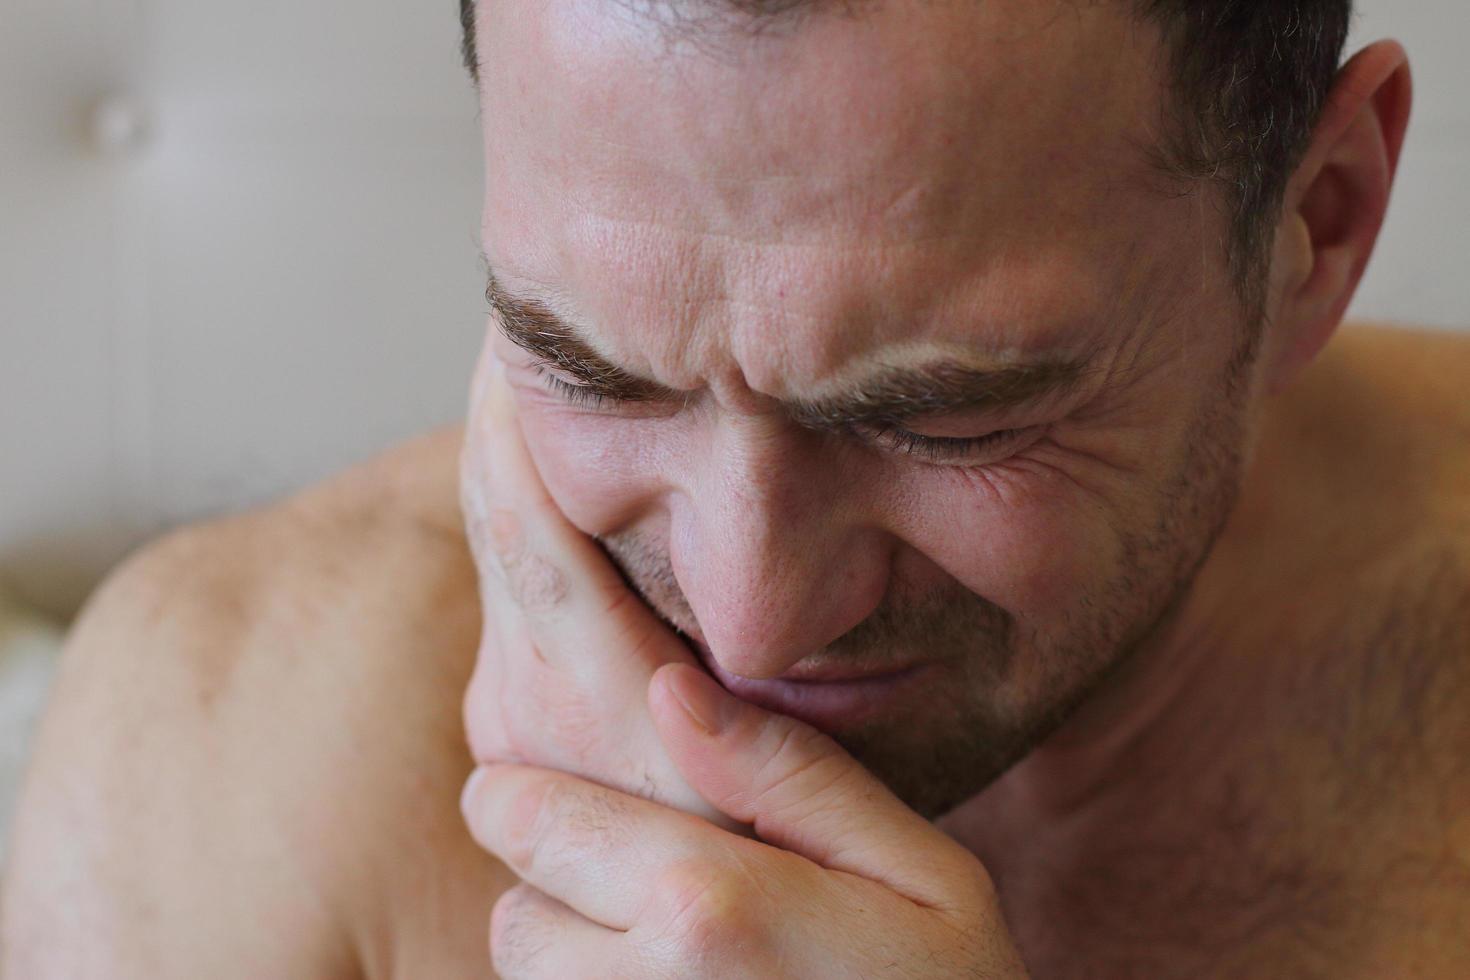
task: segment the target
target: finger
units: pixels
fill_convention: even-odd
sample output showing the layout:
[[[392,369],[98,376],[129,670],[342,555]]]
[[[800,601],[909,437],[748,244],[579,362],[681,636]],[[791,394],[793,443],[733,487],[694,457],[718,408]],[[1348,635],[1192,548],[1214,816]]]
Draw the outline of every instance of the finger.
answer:
[[[503,369],[493,373],[485,385],[482,438],[488,483],[486,520],[490,549],[505,579],[508,594],[524,612],[534,634],[549,657],[577,655],[590,648],[607,649],[615,642],[620,659],[637,661],[647,671],[636,676],[640,699],[653,670],[664,662],[695,662],[687,647],[642,603],[595,541],[568,521],[548,492],[526,446]]]
[[[485,360],[477,371],[475,413],[480,427],[467,438],[481,448],[466,453],[466,483],[490,486],[486,500],[465,505],[478,508],[484,560],[482,593],[489,633],[493,632],[502,690],[518,692],[514,698],[501,698],[501,729],[534,750],[526,728],[556,726],[542,741],[545,752],[517,752],[512,756],[587,775],[733,828],[734,822],[713,810],[684,781],[670,761],[645,709],[648,679],[661,663],[695,661],[685,644],[634,594],[595,542],[568,521],[547,492],[526,447],[501,366]],[[637,705],[637,710],[613,712],[606,705]]]
[[[651,672],[662,663],[694,659],[683,643],[632,593],[600,548],[566,519],[547,492],[527,451],[502,371],[489,364],[477,373],[482,428],[472,439],[483,449],[482,475],[467,474],[466,483],[488,485],[490,502],[481,507],[482,552],[490,574],[482,570],[484,604],[517,690],[535,695],[526,701],[554,700],[643,705]],[[659,759],[657,782],[681,787],[690,804],[699,804],[670,765],[644,711],[608,719],[601,735],[611,743],[628,745],[637,757]],[[536,675],[523,664],[532,659],[560,671],[556,676]]]
[[[975,857],[907,806],[831,738],[804,723],[734,698],[703,670],[673,664],[656,672],[649,693],[652,714],[673,760],[690,784],[715,806],[733,818],[753,825],[759,839],[806,857],[827,868],[853,873],[883,883],[923,905],[947,906],[984,871]]]
[[[695,862],[707,871],[738,860],[737,845],[758,846],[682,812],[556,771],[517,765],[493,765],[480,768],[467,784],[462,803],[466,823],[478,843],[505,863],[520,878],[597,923],[615,929],[631,929],[660,896],[660,885]]]
[[[492,385],[503,372],[503,367],[495,355],[491,344],[487,341],[480,354],[473,374],[465,435],[461,446],[459,462],[460,478],[459,488],[461,508],[473,557],[483,579],[499,574],[498,563],[489,547],[490,535],[491,491],[501,476],[488,462],[488,452],[493,431],[490,418]]]
[[[565,904],[522,882],[503,893],[493,906],[490,925],[490,950],[493,967],[501,980],[563,980],[570,977],[588,977],[615,973],[613,966],[623,955],[626,943],[623,933],[592,922]]]

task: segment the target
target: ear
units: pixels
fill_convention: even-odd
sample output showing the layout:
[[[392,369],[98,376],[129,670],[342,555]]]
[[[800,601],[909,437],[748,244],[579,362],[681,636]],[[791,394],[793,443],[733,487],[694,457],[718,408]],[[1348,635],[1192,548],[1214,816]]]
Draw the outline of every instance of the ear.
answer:
[[[1321,113],[1308,148],[1288,186],[1274,247],[1271,288],[1271,322],[1267,329],[1263,359],[1268,390],[1275,392],[1288,385],[1324,346],[1341,321],[1371,255],[1384,218],[1411,109],[1412,83],[1406,52],[1397,41],[1380,41],[1362,50],[1341,68]]]

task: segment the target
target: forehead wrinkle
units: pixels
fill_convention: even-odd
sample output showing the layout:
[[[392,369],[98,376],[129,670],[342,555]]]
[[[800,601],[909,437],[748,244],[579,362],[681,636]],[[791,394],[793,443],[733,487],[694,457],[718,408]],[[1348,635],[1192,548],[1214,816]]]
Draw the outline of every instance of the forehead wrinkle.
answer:
[[[555,147],[561,152],[580,138],[591,150],[586,160],[572,156],[559,169],[573,175],[546,189],[547,208],[538,208],[535,222],[523,217],[523,224],[534,224],[544,236],[552,233],[546,228],[574,202],[580,213],[599,212],[604,221],[665,226],[699,225],[698,235],[734,247],[759,242],[764,250],[795,240],[807,242],[830,255],[843,254],[849,242],[872,242],[877,234],[892,253],[919,251],[925,241],[947,240],[972,244],[977,263],[1029,251],[1034,241],[1038,249],[1054,248],[1055,228],[1073,229],[1073,238],[1092,226],[1116,226],[1116,207],[1108,214],[1086,213],[1057,204],[1057,187],[1050,184],[1033,192],[1041,195],[1036,207],[1016,201],[1018,194],[999,194],[994,208],[981,208],[991,221],[960,220],[955,209],[966,202],[964,197],[930,185],[935,174],[951,173],[967,188],[987,184],[975,170],[977,158],[1016,159],[1017,153],[946,153],[951,169],[938,166],[939,160],[916,161],[913,155],[921,142],[930,153],[956,136],[962,144],[976,142],[981,134],[953,128],[964,120],[954,120],[954,126],[942,125],[949,118],[916,129],[914,139],[898,139],[886,128],[878,138],[862,133],[856,147],[896,143],[887,149],[912,165],[885,182],[867,181],[874,174],[849,172],[853,159],[848,141],[817,159],[819,165],[815,174],[801,148],[811,148],[812,138],[797,125],[789,135],[797,137],[784,156],[759,156],[769,167],[722,180],[723,174],[678,156],[678,150],[688,150],[691,139],[670,119],[662,119],[691,91],[738,94],[742,89],[706,84],[692,86],[689,79],[682,80],[683,87],[657,100],[647,83],[653,74],[634,79],[633,90],[650,98],[635,98],[621,86],[607,86],[604,73],[585,70],[571,74],[589,84],[577,90],[589,101],[567,95],[563,101],[587,112],[535,112],[532,146]],[[740,130],[751,135],[740,144],[716,140],[698,163],[728,164],[741,158],[741,146],[779,140],[757,127]],[[717,343],[720,330],[707,333],[702,324],[698,329],[682,327],[661,354],[674,353],[674,360],[687,360],[692,353],[683,351],[699,332],[701,344]],[[746,187],[750,193],[735,195],[733,213],[698,196],[695,190],[723,184]],[[584,262],[593,265],[606,261],[606,254],[583,240],[569,247],[562,243],[548,247],[547,252],[562,251],[564,260],[574,262],[579,252]],[[1019,117],[1019,124],[1035,125],[1041,110],[1057,100],[1044,98],[1034,107],[1031,103],[1047,93],[1033,94],[1027,86],[1008,88],[1027,101],[1028,111]],[[866,115],[863,93],[840,85],[826,107],[853,105],[864,112],[835,113],[839,117]],[[699,142],[729,128],[712,125],[708,105],[699,102],[688,109],[696,120],[703,119]],[[1095,183],[1069,194],[1068,201],[1079,197],[1093,204],[1118,195],[1099,193]],[[896,119],[914,127],[914,105],[930,104],[907,99]],[[547,185],[545,165],[555,163],[548,157],[526,174],[537,177],[536,187]],[[1049,32],[1054,13],[1025,28],[1038,37]],[[793,86],[766,73],[764,85],[790,90]],[[1007,148],[1018,134],[1001,124],[996,137],[1008,137]],[[929,92],[924,79],[908,79],[915,92]],[[664,275],[671,271],[646,262],[641,271]],[[821,159],[841,163],[838,173],[827,173]],[[610,161],[608,156],[640,158],[641,168],[628,160]],[[625,109],[627,126],[616,126],[619,108]],[[616,60],[608,53],[598,66],[614,67]],[[934,54],[927,58],[931,68],[946,61]],[[1057,206],[1062,213],[1040,210],[1045,201]],[[1060,104],[1077,112],[1076,100],[1062,99]],[[617,289],[604,292],[615,303],[622,299]],[[813,120],[821,123],[833,113],[815,112]],[[617,138],[617,149],[598,141],[604,138]],[[1012,211],[1026,218],[1010,227]],[[663,294],[671,296],[678,287],[665,284]],[[1097,108],[1089,100],[1085,113],[1093,116]],[[565,140],[557,140],[558,126],[567,131]],[[1035,167],[1019,167],[1020,171],[1035,176]],[[599,290],[591,290],[586,297],[595,303]],[[760,103],[746,92],[745,103]],[[1088,160],[1096,156],[1097,147],[1088,150]],[[616,320],[607,319],[608,328],[616,329]],[[872,64],[859,66],[871,75]],[[815,195],[808,199],[801,192],[809,190]],[[1066,147],[1050,146],[1054,154]],[[608,314],[621,314],[621,310],[609,309]],[[793,259],[802,253],[788,250]],[[659,295],[658,285],[648,293]],[[1034,154],[1019,154],[1028,161]],[[1123,208],[1132,202],[1115,202]],[[550,121],[550,130],[540,128]]]
[[[912,286],[918,279],[903,268],[874,272],[892,264],[879,254],[871,268],[832,266],[833,250],[810,248],[821,269],[790,261],[791,249],[781,247],[775,260],[745,248],[732,252],[723,240],[709,249],[704,235],[692,249],[674,244],[673,251],[698,257],[682,269],[707,286],[695,295],[665,274],[671,264],[659,258],[671,244],[687,238],[658,223],[603,221],[597,247],[584,249],[588,255],[638,255],[588,270],[594,276],[585,286],[593,300],[600,294],[620,299],[620,308],[605,325],[624,339],[614,347],[639,348],[638,357],[679,388],[727,385],[732,398],[741,390],[781,400],[817,398],[881,369],[894,369],[945,360],[973,369],[997,369],[1096,348],[1103,341],[1096,326],[1132,322],[1124,302],[1138,295],[1139,263],[1122,263],[1121,274],[1101,277],[1084,289],[1075,289],[1080,277],[1048,262],[1025,277],[1027,285],[1061,277],[1073,284],[1074,296],[1050,311],[1026,301],[1026,289],[981,303],[973,298],[975,283],[961,280],[952,298]],[[636,296],[649,305],[645,311],[627,301]],[[987,329],[962,330],[966,323],[993,325]],[[646,233],[665,240],[650,249]]]
[[[750,74],[726,76],[722,86],[704,78],[675,77],[637,102],[637,117],[623,120],[625,130],[651,136],[670,171],[696,174],[704,188],[724,187],[735,191],[723,204],[732,226],[748,227],[752,213],[767,214],[774,228],[791,228],[792,202],[772,200],[771,185],[744,179],[753,171],[776,176],[798,175],[807,183],[816,173],[827,177],[839,201],[849,200],[853,188],[876,188],[879,199],[904,194],[903,188],[889,192],[876,177],[895,171],[898,161],[916,162],[925,174],[947,173],[957,187],[973,179],[985,154],[957,155],[947,149],[953,138],[972,140],[994,128],[997,138],[1016,137],[988,103],[983,111],[962,114],[934,107],[955,103],[953,84],[946,86],[947,100],[933,97],[947,60],[932,52],[917,58],[900,58],[906,44],[880,43],[870,36],[832,47],[825,58],[798,60],[794,51],[780,63],[750,66]],[[1023,62],[1005,70],[992,66],[985,71],[987,100],[1025,101],[1030,126],[1041,133],[1067,132],[1100,112],[1091,104],[1079,120],[1077,99],[1061,97],[1067,92],[1040,91],[1019,53],[1005,57]],[[835,59],[848,70],[888,79],[881,97],[862,86],[830,84],[829,74],[840,71]],[[1012,43],[1051,33],[1056,13],[1033,24],[1017,25]],[[842,149],[815,162],[807,151],[813,141]],[[716,100],[710,93],[749,92],[754,84],[756,97]],[[1098,100],[1102,80],[1088,75],[1086,92]],[[586,121],[595,128],[616,122],[604,111]],[[798,75],[809,84],[801,85],[784,75],[812,70],[820,64],[822,75]],[[818,106],[791,99],[790,89],[801,88],[806,100],[825,100]],[[734,147],[727,138],[730,132],[750,133],[753,137]],[[690,89],[707,96],[679,112]],[[846,48],[863,45],[863,60],[853,65]],[[935,202],[938,215],[953,213],[953,200]],[[1067,55],[1063,45],[1062,58],[1096,64],[1092,56]],[[1090,165],[1101,153],[1094,138],[1086,157]],[[740,176],[725,182],[719,178],[727,169]],[[1064,147],[1053,140],[1048,149],[1055,155]],[[807,47],[819,40],[805,34]]]
[[[1000,332],[1000,343],[987,343],[981,338],[923,338],[876,344],[847,356],[800,400],[804,402],[849,401],[867,401],[875,380],[891,374],[920,373],[939,365],[938,388],[963,388],[958,374],[997,372],[1001,386],[993,394],[1001,395],[1008,378],[1018,383],[1033,381],[1038,373],[1076,371],[1076,386],[1100,381],[1117,353],[1155,341],[1160,328],[1158,265],[1139,260],[1135,245],[1124,257],[1111,287],[1093,294],[1104,298],[1101,303],[1076,310],[1073,318],[1050,326],[1043,332],[1031,328],[1016,334]],[[928,316],[940,322],[995,321],[995,314],[962,316],[942,306]],[[1011,335],[1023,338],[1020,342],[1004,342]],[[956,384],[944,384],[947,373]],[[925,397],[909,399],[919,405]],[[1018,328],[1028,325],[1018,317]],[[988,400],[983,391],[979,403]],[[949,393],[958,398],[958,389]]]

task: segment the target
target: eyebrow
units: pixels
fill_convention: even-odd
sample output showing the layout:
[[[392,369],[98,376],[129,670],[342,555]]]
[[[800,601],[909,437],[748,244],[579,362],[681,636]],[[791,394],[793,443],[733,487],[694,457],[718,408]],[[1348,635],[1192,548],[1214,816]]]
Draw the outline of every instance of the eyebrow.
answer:
[[[603,357],[582,335],[580,331],[541,300],[516,296],[505,290],[492,271],[488,275],[486,298],[497,317],[502,334],[513,343],[539,359],[568,373],[584,386],[605,397],[628,401],[682,400],[686,394],[629,373]]]
[[[825,397],[787,402],[786,410],[794,422],[807,428],[832,429],[858,425],[892,425],[916,418],[969,410],[1002,410],[1027,406],[1074,392],[1089,375],[1090,364],[1086,358],[1054,358],[984,369],[948,360],[910,367],[886,367]],[[605,398],[634,402],[685,401],[689,394],[632,374],[601,355],[585,338],[582,331],[540,299],[509,293],[491,271],[486,296],[506,338],[541,361],[568,373],[582,386]]]

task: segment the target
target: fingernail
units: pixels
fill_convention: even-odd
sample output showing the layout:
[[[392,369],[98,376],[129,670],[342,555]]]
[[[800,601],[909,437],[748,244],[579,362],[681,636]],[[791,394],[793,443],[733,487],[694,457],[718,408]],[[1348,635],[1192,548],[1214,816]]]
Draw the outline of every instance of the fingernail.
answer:
[[[673,693],[694,722],[710,734],[718,734],[734,720],[739,710],[739,703],[710,676],[697,668],[681,665],[672,671],[668,682]]]
[[[470,775],[463,789],[460,800],[460,807],[462,815],[468,820],[471,816],[470,809],[471,804],[476,797],[480,786],[483,782],[487,771],[484,767],[478,767]]]

